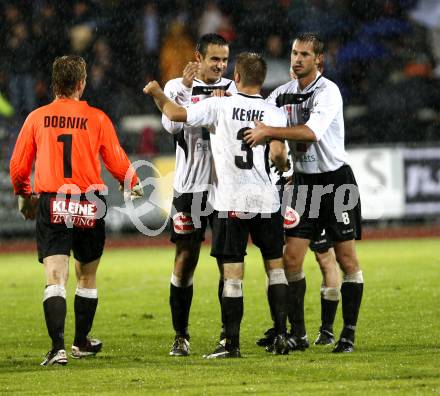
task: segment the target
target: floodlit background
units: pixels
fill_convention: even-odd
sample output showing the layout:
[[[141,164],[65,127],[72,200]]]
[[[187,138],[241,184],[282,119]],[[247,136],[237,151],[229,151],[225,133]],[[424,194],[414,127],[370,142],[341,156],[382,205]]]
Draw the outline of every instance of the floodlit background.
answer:
[[[438,253],[440,195],[440,0],[142,0],[0,0],[0,394],[78,394],[147,394],[224,395],[228,394],[369,395],[429,395],[440,392]],[[132,159],[145,161],[138,171],[146,187],[146,197],[135,204],[142,212],[142,226],[160,230],[165,224],[171,195],[175,153],[172,137],[164,131],[152,101],[141,93],[145,83],[154,77],[162,83],[181,75],[184,65],[193,58],[195,41],[203,33],[218,32],[230,42],[231,54],[227,77],[231,75],[236,54],[246,49],[263,53],[269,66],[264,95],[289,79],[291,37],[302,31],[319,31],[327,42],[324,75],[339,84],[345,103],[346,141],[352,165],[361,190],[365,237],[383,239],[359,242],[358,252],[365,278],[365,292],[359,317],[355,353],[341,356],[313,344],[308,351],[273,357],[254,344],[271,323],[265,290],[265,275],[258,250],[250,245],[246,259],[245,313],[241,329],[241,350],[245,358],[232,361],[206,361],[201,355],[212,351],[219,337],[220,317],[217,295],[218,271],[207,244],[203,247],[194,281],[194,296],[190,319],[191,355],[183,360],[167,356],[174,336],[168,303],[170,277],[175,250],[165,233],[157,240],[138,233],[125,208],[116,182],[105,174],[110,190],[110,206],[106,219],[109,238],[98,276],[100,302],[91,334],[104,341],[103,353],[89,360],[70,359],[66,368],[38,366],[49,345],[41,304],[44,285],[43,269],[37,262],[34,243],[35,223],[20,218],[9,177],[9,160],[22,122],[30,111],[51,101],[50,86],[51,64],[57,55],[80,53],[88,62],[88,80],[84,99],[108,113],[117,127],[119,138]],[[309,340],[313,342],[320,323],[320,288],[322,277],[311,252],[306,257],[307,289],[305,311]],[[67,290],[66,347],[71,346],[74,330],[73,303],[75,284],[73,272]],[[338,335],[343,323],[340,307],[334,327]],[[431,239],[398,239],[418,236],[435,236]]]
[[[291,38],[300,31],[318,31],[327,43],[323,74],[338,84],[344,97],[347,147],[361,191],[364,218],[369,231],[417,225],[417,232],[438,233],[436,226],[440,208],[440,2],[433,0],[227,0],[212,1],[192,0],[131,1],[79,0],[75,1],[35,0],[0,0],[0,190],[0,238],[30,237],[33,233],[34,223],[22,221],[16,210],[16,201],[10,185],[8,163],[21,125],[28,112],[51,101],[50,75],[52,62],[57,55],[79,53],[88,61],[88,82],[84,99],[108,113],[116,125],[121,142],[133,160],[140,159],[152,162],[139,170],[147,186],[146,208],[141,221],[149,227],[161,227],[166,220],[166,213],[170,206],[174,161],[173,138],[161,127],[160,118],[151,100],[140,92],[146,82],[154,78],[163,83],[180,75],[185,64],[193,59],[194,45],[200,35],[210,32],[222,34],[230,43],[231,53],[227,76],[231,76],[235,55],[244,49],[263,53],[269,65],[264,94],[289,80]],[[109,232],[119,235],[137,232],[128,216],[114,207],[122,207],[122,199],[116,189],[116,183],[106,176],[110,189],[110,208],[107,218]]]

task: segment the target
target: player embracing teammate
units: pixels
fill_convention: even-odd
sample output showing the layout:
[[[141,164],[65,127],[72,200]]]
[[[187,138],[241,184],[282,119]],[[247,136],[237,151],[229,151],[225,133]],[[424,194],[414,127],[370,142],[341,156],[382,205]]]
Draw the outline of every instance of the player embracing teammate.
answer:
[[[292,45],[291,62],[292,71],[297,78],[275,90],[270,96],[277,106],[283,108],[288,118],[289,126],[284,128],[273,128],[257,122],[257,126],[254,130],[245,132],[245,141],[253,146],[265,140],[275,138],[288,140],[293,157],[294,173],[294,184],[290,198],[285,196],[289,211],[298,219],[293,226],[286,229],[286,247],[284,253],[285,268],[290,290],[288,304],[295,315],[300,316],[304,309],[305,277],[303,270],[304,257],[311,241],[318,240],[323,231],[333,244],[337,261],[344,274],[341,289],[344,326],[333,352],[352,352],[354,347],[355,331],[363,292],[363,278],[355,248],[355,240],[361,238],[361,212],[359,195],[355,178],[347,160],[344,143],[344,127],[342,98],[338,87],[319,72],[318,68],[322,61],[324,45],[318,36],[312,33],[304,33],[295,38]],[[305,335],[305,327],[298,330]],[[328,310],[333,310],[329,304]]]

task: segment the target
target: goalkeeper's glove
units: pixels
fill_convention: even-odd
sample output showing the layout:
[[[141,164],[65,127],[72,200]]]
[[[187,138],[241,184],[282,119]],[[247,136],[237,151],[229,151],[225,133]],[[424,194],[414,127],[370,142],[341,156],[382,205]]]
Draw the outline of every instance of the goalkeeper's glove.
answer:
[[[133,201],[134,200],[143,197],[144,193],[143,188],[140,183],[138,183],[132,187],[130,191],[124,191],[124,185],[120,183],[120,188],[119,186],[120,191],[123,191],[124,199],[124,201],[129,200]]]
[[[21,214],[25,220],[30,219],[30,220],[34,220],[35,219],[38,207],[39,195],[33,193],[29,195],[19,195],[18,198],[18,209]]]

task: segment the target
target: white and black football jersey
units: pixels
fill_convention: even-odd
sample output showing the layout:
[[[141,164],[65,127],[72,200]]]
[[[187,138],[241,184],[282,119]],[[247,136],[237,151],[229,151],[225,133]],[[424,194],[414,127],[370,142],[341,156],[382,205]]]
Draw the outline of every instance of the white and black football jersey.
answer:
[[[284,112],[276,107],[265,102],[260,95],[247,95],[240,92],[230,97],[221,97],[210,98],[187,108],[187,124],[192,126],[205,127],[211,132],[211,147],[214,161],[212,180],[213,187],[210,193],[209,200],[214,209],[220,211],[231,211],[257,213],[275,213],[280,207],[277,189],[271,181],[268,159],[269,145],[259,145],[251,149],[243,140],[245,131],[255,126],[253,120],[259,120],[270,126],[286,126],[287,122]]]
[[[343,103],[341,94],[336,84],[319,74],[317,78],[302,91],[297,80],[293,80],[275,89],[266,100],[284,110],[289,126],[306,125],[314,132],[317,140],[316,142],[301,142],[289,141],[294,165],[294,171],[307,174],[320,173],[336,170],[347,162],[347,155],[345,150],[344,137]]]
[[[185,193],[198,192],[206,190],[206,186],[211,183],[211,166],[212,158],[210,144],[210,134],[205,128],[199,127],[191,127],[182,123],[170,121],[164,114],[162,117],[162,124],[166,130],[174,135],[176,154],[175,174],[173,186],[176,191],[180,193]],[[213,84],[207,84],[195,78],[191,89],[182,84],[182,78],[177,78],[167,82],[164,88],[165,95],[180,105],[187,107],[209,97],[214,89],[222,89],[231,93],[236,93],[236,87],[234,82],[230,79],[222,78]]]

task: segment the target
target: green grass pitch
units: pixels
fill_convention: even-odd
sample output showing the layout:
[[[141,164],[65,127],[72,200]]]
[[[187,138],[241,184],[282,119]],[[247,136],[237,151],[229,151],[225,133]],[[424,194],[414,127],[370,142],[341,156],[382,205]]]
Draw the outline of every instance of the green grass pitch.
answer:
[[[245,311],[241,334],[243,359],[205,361],[202,354],[212,351],[219,335],[219,311],[217,299],[217,268],[206,247],[202,252],[194,282],[195,288],[190,323],[192,355],[186,358],[169,357],[168,352],[173,336],[168,303],[168,290],[174,252],[172,248],[106,250],[98,276],[99,304],[92,334],[104,341],[103,352],[94,358],[79,360],[70,359],[66,367],[40,367],[39,363],[50,346],[42,312],[43,268],[37,262],[34,254],[0,254],[0,394],[88,394],[182,394],[187,395],[216,394],[363,395],[412,395],[440,393],[440,269],[439,240],[414,240],[361,242],[358,249],[365,280],[364,299],[360,314],[355,354],[331,355],[329,348],[312,346],[308,351],[293,353],[287,356],[272,356],[255,345],[255,341],[270,324],[265,292],[265,278],[259,254],[253,246],[248,252],[244,285]],[[309,253],[305,267],[307,276],[306,316],[309,338],[313,341],[319,326],[320,307],[319,302],[320,272]],[[68,288],[68,310],[66,326],[66,347],[73,341],[73,325],[74,269],[71,265],[71,278]],[[339,306],[335,330],[339,333],[341,326],[341,310]]]

